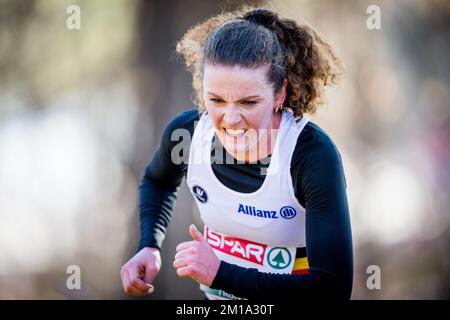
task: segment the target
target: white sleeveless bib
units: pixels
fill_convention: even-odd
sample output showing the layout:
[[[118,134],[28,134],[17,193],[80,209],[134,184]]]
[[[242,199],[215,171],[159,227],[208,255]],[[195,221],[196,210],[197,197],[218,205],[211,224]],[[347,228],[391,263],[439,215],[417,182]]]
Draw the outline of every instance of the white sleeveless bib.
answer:
[[[204,112],[195,128],[191,144],[187,176],[187,183],[200,211],[200,216],[205,226],[204,235],[216,254],[221,260],[247,268],[255,268],[262,272],[283,273],[307,273],[308,265],[306,257],[296,258],[296,248],[305,247],[305,211],[295,196],[290,171],[291,158],[299,135],[309,120],[303,118],[297,123],[291,112],[283,111],[280,125],[267,174],[262,185],[257,191],[250,193],[241,193],[224,186],[214,174],[211,164],[211,151],[215,128],[208,114]],[[233,295],[201,285],[209,299],[240,299]]]

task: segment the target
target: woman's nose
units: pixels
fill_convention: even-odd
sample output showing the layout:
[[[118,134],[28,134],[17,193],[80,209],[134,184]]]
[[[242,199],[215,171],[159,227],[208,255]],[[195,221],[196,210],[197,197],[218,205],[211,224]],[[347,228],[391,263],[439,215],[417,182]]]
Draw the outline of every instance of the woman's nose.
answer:
[[[241,120],[241,115],[239,112],[238,108],[237,108],[233,106],[231,107],[229,107],[225,112],[223,119],[226,125],[230,126],[234,126],[238,124]]]

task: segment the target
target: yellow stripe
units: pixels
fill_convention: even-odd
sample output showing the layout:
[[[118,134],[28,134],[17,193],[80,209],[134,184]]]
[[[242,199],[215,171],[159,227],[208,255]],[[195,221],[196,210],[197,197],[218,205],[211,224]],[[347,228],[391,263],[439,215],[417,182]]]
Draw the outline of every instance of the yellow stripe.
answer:
[[[299,258],[295,259],[294,263],[293,270],[297,270],[308,269],[309,267],[308,261],[307,257],[303,257],[305,258]]]

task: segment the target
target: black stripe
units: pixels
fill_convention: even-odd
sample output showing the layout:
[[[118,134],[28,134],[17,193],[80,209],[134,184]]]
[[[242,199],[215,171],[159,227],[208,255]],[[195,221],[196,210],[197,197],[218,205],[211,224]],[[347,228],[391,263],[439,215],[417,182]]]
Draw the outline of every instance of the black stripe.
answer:
[[[296,250],[296,254],[295,258],[297,259],[298,258],[302,258],[307,257],[306,251],[306,247],[301,247],[303,248],[297,248]]]

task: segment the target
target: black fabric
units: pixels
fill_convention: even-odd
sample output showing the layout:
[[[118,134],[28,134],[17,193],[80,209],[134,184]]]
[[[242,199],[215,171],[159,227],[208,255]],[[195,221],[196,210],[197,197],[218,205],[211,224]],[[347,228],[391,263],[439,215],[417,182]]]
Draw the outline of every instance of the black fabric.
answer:
[[[300,297],[304,298],[325,297],[347,299],[351,296],[353,273],[353,260],[351,230],[346,192],[346,184],[341,157],[334,143],[322,129],[312,122],[308,122],[299,137],[291,161],[291,174],[296,197],[306,211],[306,252],[308,259],[310,273],[305,275],[273,274],[260,272],[256,269],[248,269],[222,261],[211,288],[220,289],[239,297],[254,299],[265,298]],[[146,169],[140,185],[140,206],[141,238],[139,249],[148,246],[160,249],[169,223],[178,188],[186,174],[189,152],[175,152],[176,156],[171,161],[171,155],[180,140],[171,141],[172,133],[178,129],[188,130],[191,138],[199,113],[195,108],[181,114],[171,120],[166,127],[162,135],[161,142]],[[238,192],[247,193],[256,191],[262,184],[265,176],[261,174],[261,170],[268,167],[270,157],[253,164],[232,163],[220,164],[212,162],[212,167],[215,175],[225,186]],[[223,152],[222,157],[232,156]],[[214,143],[220,143],[218,138]],[[216,155],[212,154],[212,161]]]

